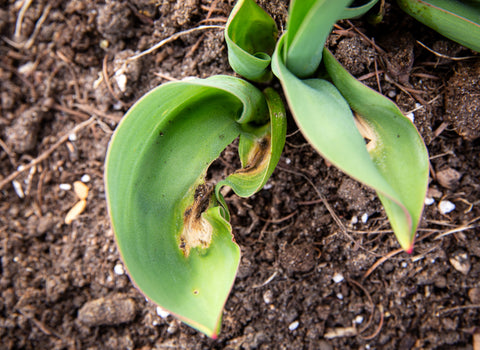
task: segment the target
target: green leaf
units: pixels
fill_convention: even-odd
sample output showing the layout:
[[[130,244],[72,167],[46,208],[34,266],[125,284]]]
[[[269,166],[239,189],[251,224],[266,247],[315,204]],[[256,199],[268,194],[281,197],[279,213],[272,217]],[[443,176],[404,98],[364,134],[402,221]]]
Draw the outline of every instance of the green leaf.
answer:
[[[341,17],[345,9],[353,0],[292,0],[290,7],[285,42],[283,48],[283,60],[286,64],[289,70],[295,75],[301,78],[307,77],[313,74],[317,69],[322,59],[322,52],[324,44],[335,22]]]
[[[260,7],[256,4],[254,0],[241,0],[237,2],[228,19],[225,31],[225,38],[228,49],[228,55],[229,63],[236,73],[250,80],[257,82],[264,82],[269,80],[273,77],[269,68],[272,54],[274,50],[278,33],[274,20]]]
[[[327,69],[339,91],[335,86],[325,80],[317,79],[301,80],[289,71],[282,60],[283,36],[272,58],[272,68],[274,73],[281,81],[287,100],[297,124],[305,137],[316,150],[333,164],[347,174],[373,188],[379,193],[396,235],[402,247],[408,251],[412,248],[414,235],[423,204],[428,176],[428,157],[422,141],[413,125],[390,101],[359,83],[345,71],[331,56],[328,51],[324,53]],[[367,149],[364,138],[357,127],[356,120],[347,101],[352,104],[352,108],[360,114],[357,120],[370,131],[373,139]]]
[[[367,148],[375,165],[381,174],[395,190],[397,197],[391,197],[386,193],[379,191],[379,195],[394,231],[402,247],[409,252],[412,248],[416,229],[420,219],[424,204],[428,182],[429,166],[428,154],[424,142],[410,119],[406,118],[392,101],[361,83],[348,73],[340,64],[329,51],[325,49],[324,56],[324,63],[329,75],[334,83],[355,113],[364,135],[370,138]]]
[[[407,13],[419,21],[433,29],[448,38],[475,51],[480,52],[480,1],[476,0],[466,0],[462,1],[456,0],[397,0],[400,7]]]
[[[238,196],[248,197],[260,190],[265,184],[273,172],[280,158],[285,143],[286,135],[286,115],[282,100],[278,94],[272,89],[268,87],[264,92],[269,108],[270,118],[270,122],[256,132],[242,134],[240,137],[239,148],[239,152],[242,165],[242,169],[232,174],[222,181],[217,184],[216,189],[217,198],[227,207],[220,192],[221,187],[228,186],[232,188]]]
[[[339,19],[346,19],[357,18],[362,16],[368,12],[378,1],[379,0],[370,0],[364,4],[359,6],[345,8],[344,12],[343,13]]]
[[[229,223],[225,219],[226,209],[219,205],[211,187],[205,183],[205,175],[209,165],[217,158],[222,150],[238,136],[253,139],[265,129],[272,130],[269,110],[278,111],[278,99],[273,107],[268,105],[263,94],[249,83],[233,77],[218,76],[212,78],[164,84],[149,92],[132,107],[118,126],[109,146],[106,163],[105,177],[108,207],[120,253],[132,280],[145,296],[183,321],[211,337],[216,337],[219,331],[223,306],[233,283],[240,259],[239,247],[233,240]],[[271,159],[278,159],[277,149]],[[267,132],[265,137],[276,138]],[[263,176],[261,184],[267,180]],[[240,183],[237,189],[242,192]]]

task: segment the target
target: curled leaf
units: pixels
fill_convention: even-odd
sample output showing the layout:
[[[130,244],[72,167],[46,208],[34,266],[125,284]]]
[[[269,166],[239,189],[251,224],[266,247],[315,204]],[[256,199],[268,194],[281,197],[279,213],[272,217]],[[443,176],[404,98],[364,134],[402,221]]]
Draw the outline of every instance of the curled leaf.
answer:
[[[254,0],[239,0],[230,14],[225,31],[225,38],[228,48],[228,56],[231,67],[240,75],[250,80],[258,82],[264,82],[270,80],[272,76],[271,72],[269,68],[272,54],[274,50],[278,33],[274,20],[260,7],[256,4]]]
[[[357,6],[352,6],[345,8],[345,9],[342,15],[339,19],[347,19],[360,17],[367,13],[378,2],[378,0],[370,0],[365,3],[365,4]]]
[[[297,77],[304,78],[312,75],[317,69],[322,59],[322,53],[324,44],[335,22],[341,17],[345,9],[353,0],[292,0],[290,6],[289,15],[282,52],[283,60],[290,71]]]
[[[187,82],[175,82],[162,85],[148,93],[131,108],[117,128],[108,150],[105,175],[108,207],[120,253],[132,280],[145,296],[186,323],[212,337],[216,337],[220,329],[222,310],[235,277],[241,253],[233,239],[230,226],[226,219],[229,210],[219,204],[212,187],[205,180],[205,174],[212,161],[216,159],[224,148],[236,138],[253,138],[270,124],[269,106],[261,92],[248,83],[234,77],[218,76],[203,80],[198,79]]]

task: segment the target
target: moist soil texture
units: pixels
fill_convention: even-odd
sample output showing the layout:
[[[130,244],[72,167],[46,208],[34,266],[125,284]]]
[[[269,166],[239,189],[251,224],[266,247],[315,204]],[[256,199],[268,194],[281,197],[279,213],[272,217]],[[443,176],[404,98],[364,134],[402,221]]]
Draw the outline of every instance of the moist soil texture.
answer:
[[[263,190],[247,200],[228,193],[234,236],[242,251],[241,266],[224,310],[221,333],[215,341],[161,312],[133,286],[119,257],[106,207],[103,174],[106,149],[114,129],[128,108],[149,89],[169,81],[220,74],[235,75],[228,63],[222,28],[233,6],[232,0],[151,0],[24,1],[5,0],[0,6],[0,349],[329,349],[478,349],[480,318],[480,176],[480,83],[480,55],[450,41],[401,12],[394,1],[386,1],[383,22],[373,26],[366,18],[339,22],[328,39],[328,46],[341,63],[361,81],[395,101],[403,112],[413,119],[427,146],[431,164],[429,191],[413,254],[401,251],[375,192],[339,172],[306,143],[290,115],[285,149],[277,168]],[[209,171],[217,179],[235,170],[239,163],[235,144],[229,147]],[[259,1],[284,31],[288,4],[286,0]],[[170,42],[136,59],[127,59],[168,38]],[[216,26],[201,28],[173,38],[174,34],[203,25]],[[67,215],[74,205],[78,212]]]

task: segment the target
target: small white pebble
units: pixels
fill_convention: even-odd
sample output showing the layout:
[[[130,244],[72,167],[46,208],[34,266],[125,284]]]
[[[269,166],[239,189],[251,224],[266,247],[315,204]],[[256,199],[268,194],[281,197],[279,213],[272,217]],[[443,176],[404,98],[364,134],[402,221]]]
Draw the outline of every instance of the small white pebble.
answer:
[[[27,75],[31,74],[35,70],[35,66],[36,66],[34,62],[28,62],[25,64],[20,66],[17,70],[18,72],[22,74]]]
[[[263,299],[266,304],[271,304],[273,301],[273,294],[271,290],[267,290],[263,295]]]
[[[351,224],[354,225],[358,223],[358,217],[356,216],[352,216],[351,220],[350,221]]]
[[[157,315],[164,319],[170,315],[170,313],[159,306],[157,306],[156,311]]]
[[[387,95],[388,95],[389,98],[392,98],[396,97],[397,94],[395,90],[390,90],[392,91],[389,91]]]
[[[267,183],[263,188],[264,190],[268,190],[272,188],[274,186],[270,183]]]
[[[178,331],[178,327],[177,323],[173,322],[171,323],[170,323],[167,329],[167,333],[172,334],[176,333],[177,329]]]
[[[433,204],[435,201],[433,197],[426,197],[424,201],[424,204],[428,206]]]
[[[339,283],[343,281],[344,281],[344,277],[343,275],[339,273],[335,273],[332,278],[332,279],[335,283]]]
[[[438,208],[441,214],[446,214],[452,212],[455,208],[455,204],[447,200],[443,200],[439,203]]]
[[[85,183],[87,183],[91,181],[91,179],[90,175],[86,174],[85,174],[81,177],[81,181]]]
[[[405,116],[413,122],[414,122],[414,114],[415,113],[411,112],[405,115]]]
[[[110,44],[108,40],[104,39],[102,40],[101,40],[99,44],[100,48],[105,49],[107,49],[108,48]]]
[[[17,180],[13,180],[12,183],[14,189],[18,197],[22,199],[26,196],[25,195],[21,185]]]
[[[421,105],[423,104],[421,104],[417,102],[416,104],[415,102],[415,108],[418,109],[424,106]]]
[[[285,162],[287,165],[291,164],[291,159],[287,158],[286,157]]]
[[[161,323],[156,320],[153,320],[152,323],[153,326],[157,326],[161,324]]]
[[[125,271],[123,265],[119,264],[116,264],[114,268],[114,273],[117,275],[124,275],[125,273]]]
[[[353,322],[356,324],[360,324],[364,321],[364,317],[360,315],[358,315],[354,320]]]
[[[77,135],[75,133],[71,133],[70,135],[69,133],[68,140],[72,142],[78,141],[77,140]]]
[[[122,103],[123,102],[119,101],[115,103],[114,103],[112,107],[113,107],[114,110],[118,110],[117,111],[122,109],[123,107]]]
[[[24,165],[20,165],[17,167],[17,171],[22,171],[26,168],[25,167]]]
[[[114,78],[121,92],[125,92],[126,91],[127,81],[127,76],[123,73],[117,74],[118,72],[114,75]]]
[[[288,327],[289,330],[292,331],[296,330],[297,329],[299,325],[299,321],[295,321],[291,323]]]
[[[14,262],[18,262],[20,260],[18,256],[15,256],[13,259]]]
[[[339,293],[338,292],[336,296],[339,300],[343,300],[344,297],[343,294]]]
[[[403,268],[406,268],[408,266],[407,262],[403,261],[401,264],[402,269]]]
[[[362,223],[366,224],[368,220],[369,216],[367,213],[364,213],[361,218]]]
[[[72,189],[72,185],[67,183],[61,183],[63,184],[59,184],[59,186],[60,190],[67,191],[71,190]]]

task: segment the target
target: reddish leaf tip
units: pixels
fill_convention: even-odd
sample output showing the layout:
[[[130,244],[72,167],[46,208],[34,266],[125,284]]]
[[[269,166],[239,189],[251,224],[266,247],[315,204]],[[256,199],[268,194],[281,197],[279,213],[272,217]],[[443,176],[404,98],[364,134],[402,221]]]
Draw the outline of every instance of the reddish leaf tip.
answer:
[[[413,249],[414,247],[413,242],[410,247],[409,247],[405,250],[408,254],[412,254],[413,253]]]

